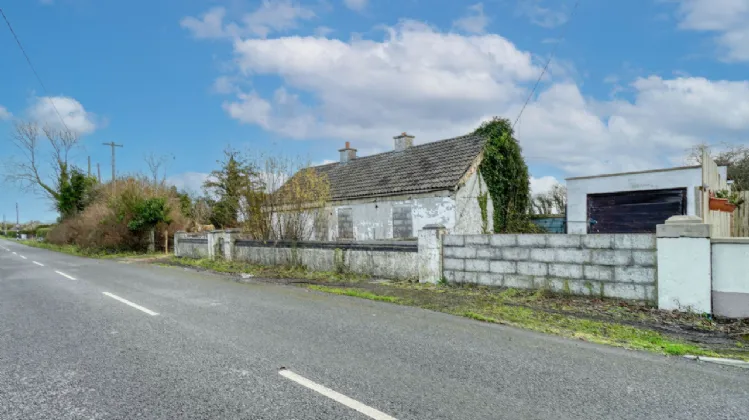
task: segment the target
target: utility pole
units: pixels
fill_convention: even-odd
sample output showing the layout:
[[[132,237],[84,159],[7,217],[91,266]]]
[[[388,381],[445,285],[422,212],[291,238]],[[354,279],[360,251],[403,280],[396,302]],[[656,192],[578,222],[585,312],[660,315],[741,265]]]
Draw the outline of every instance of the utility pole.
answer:
[[[16,212],[17,218],[16,229],[16,231],[17,236],[20,229],[19,209],[18,204],[18,203],[16,203]]]
[[[115,148],[118,147],[123,147],[123,145],[114,143],[113,141],[109,143],[103,143],[103,145],[110,146],[112,155],[111,159],[112,171],[112,182],[113,194],[117,193],[116,192],[116,177],[115,154]]]
[[[101,176],[100,165],[101,164],[97,163],[97,171],[98,177],[98,181],[101,185]]]
[[[8,237],[7,236],[7,232],[6,217],[4,213],[3,215],[3,226],[4,236]]]

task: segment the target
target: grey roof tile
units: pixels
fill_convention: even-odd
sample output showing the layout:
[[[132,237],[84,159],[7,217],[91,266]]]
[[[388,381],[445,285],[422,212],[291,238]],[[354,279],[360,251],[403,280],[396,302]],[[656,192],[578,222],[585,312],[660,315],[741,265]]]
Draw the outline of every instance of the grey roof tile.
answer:
[[[469,135],[414,146],[400,152],[393,151],[357,158],[345,164],[334,163],[313,167],[317,172],[327,176],[330,183],[332,200],[338,200],[451,190],[455,188],[460,180],[483,149],[485,142],[484,137]]]

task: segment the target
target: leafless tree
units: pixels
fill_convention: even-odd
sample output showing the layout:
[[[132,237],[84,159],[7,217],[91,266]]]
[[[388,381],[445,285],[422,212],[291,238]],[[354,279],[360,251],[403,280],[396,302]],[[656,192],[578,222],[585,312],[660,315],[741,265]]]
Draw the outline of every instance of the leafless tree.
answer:
[[[41,127],[35,122],[18,121],[14,125],[12,136],[12,141],[19,151],[19,155],[12,158],[6,166],[7,170],[6,179],[19,185],[26,190],[39,191],[52,200],[57,200],[59,196],[59,188],[62,178],[68,174],[69,168],[69,154],[79,143],[79,136],[72,131],[54,129],[47,126]],[[52,171],[49,175],[44,169],[44,165],[49,165]],[[45,152],[47,144],[51,150]]]
[[[148,154],[144,155],[144,160],[148,167],[151,178],[154,185],[164,183],[166,179],[166,167],[170,159],[174,159],[173,155],[155,155],[153,152]]]
[[[713,147],[703,143],[688,149],[686,160],[688,164],[701,164],[702,151],[707,151],[716,164],[720,166],[728,166],[727,172],[728,179],[734,181],[734,190],[744,190],[749,189],[749,147],[742,145],[733,145],[724,143]]]
[[[566,186],[555,184],[548,192],[534,196],[532,201],[533,213],[541,215],[564,214],[566,210],[567,196]]]

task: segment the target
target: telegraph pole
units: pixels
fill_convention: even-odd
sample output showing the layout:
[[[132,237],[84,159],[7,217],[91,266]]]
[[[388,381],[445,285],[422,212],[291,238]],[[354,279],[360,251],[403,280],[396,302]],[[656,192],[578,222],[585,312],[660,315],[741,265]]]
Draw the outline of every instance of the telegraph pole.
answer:
[[[97,171],[98,177],[98,181],[101,185],[101,176],[100,165],[101,164],[97,163]]]
[[[112,177],[113,195],[116,191],[116,187],[115,183],[116,177],[115,154],[115,148],[118,147],[123,147],[123,145],[114,143],[113,141],[109,143],[103,143],[103,145],[111,147],[111,151],[112,155],[111,159],[112,171]]]
[[[17,236],[20,229],[19,209],[18,204],[18,203],[16,203],[16,212],[17,218],[16,229],[16,231]]]

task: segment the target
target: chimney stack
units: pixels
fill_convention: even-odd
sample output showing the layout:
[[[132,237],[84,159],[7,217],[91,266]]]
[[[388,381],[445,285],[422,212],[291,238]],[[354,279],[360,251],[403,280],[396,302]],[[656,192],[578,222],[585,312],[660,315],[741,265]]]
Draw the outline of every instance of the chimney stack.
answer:
[[[404,132],[399,135],[394,137],[395,152],[400,152],[405,150],[413,146],[413,142],[414,136],[410,135]]]
[[[356,159],[356,155],[357,149],[350,148],[350,142],[347,141],[344,148],[339,150],[340,154],[340,163],[345,164],[352,160]]]

